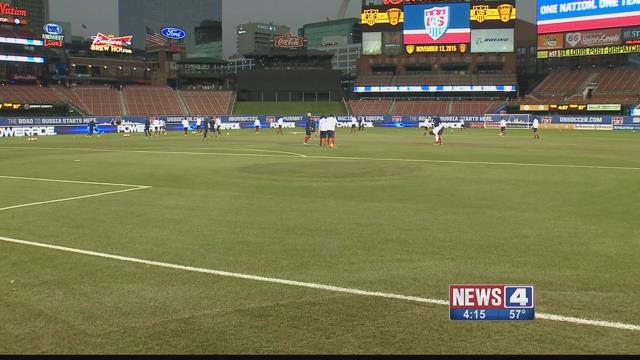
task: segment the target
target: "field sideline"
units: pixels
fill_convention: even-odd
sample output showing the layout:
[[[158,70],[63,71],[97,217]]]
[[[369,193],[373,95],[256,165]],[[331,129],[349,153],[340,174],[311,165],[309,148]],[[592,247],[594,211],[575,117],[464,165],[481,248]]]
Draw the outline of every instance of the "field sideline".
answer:
[[[246,129],[212,140],[172,133],[165,137],[107,135],[90,139],[79,136],[52,137],[29,143],[24,139],[0,139],[0,294],[0,322],[0,353],[126,354],[317,353],[577,354],[592,353],[638,354],[640,315],[633,311],[638,296],[640,237],[637,221],[640,137],[635,133],[545,131],[537,142],[527,130],[513,130],[503,139],[494,130],[447,131],[444,147],[437,147],[418,129],[372,129],[352,136],[344,129],[338,132],[338,149],[302,146],[302,134],[293,130],[281,138],[269,129],[258,135]],[[537,285],[538,311],[549,316],[531,323],[450,323],[445,305],[449,283],[512,283]],[[608,322],[597,324],[552,321],[552,315]]]

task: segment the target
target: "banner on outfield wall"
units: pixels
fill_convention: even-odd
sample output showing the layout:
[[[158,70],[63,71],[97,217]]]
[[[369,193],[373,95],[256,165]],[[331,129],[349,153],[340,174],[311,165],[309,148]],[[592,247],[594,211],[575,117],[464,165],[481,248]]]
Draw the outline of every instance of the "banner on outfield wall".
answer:
[[[88,124],[93,120],[96,125],[96,133],[143,133],[146,116],[124,116],[122,117],[86,117],[64,118],[0,118],[0,137],[51,136],[66,134],[87,134]],[[626,116],[592,115],[557,115],[549,116],[542,115],[536,116],[540,121],[542,129],[637,130],[640,126],[640,117]],[[221,116],[223,130],[236,130],[253,128],[256,120],[260,121],[263,128],[271,127],[278,119],[283,118],[289,128],[304,128],[307,119],[306,115],[284,116],[260,115],[253,116]],[[432,121],[437,115],[412,116],[376,115],[354,117],[359,121],[364,122],[366,127],[418,127],[422,124]],[[463,122],[472,128],[482,128],[487,123],[494,123],[494,117],[500,115],[481,115],[459,116],[440,116],[441,121],[446,124],[459,124]],[[183,131],[181,123],[185,116],[153,116],[149,118],[165,121],[167,131]],[[353,116],[345,115],[336,116],[341,127],[351,127]],[[195,130],[196,116],[188,116],[192,130]],[[527,127],[528,123],[522,123]]]

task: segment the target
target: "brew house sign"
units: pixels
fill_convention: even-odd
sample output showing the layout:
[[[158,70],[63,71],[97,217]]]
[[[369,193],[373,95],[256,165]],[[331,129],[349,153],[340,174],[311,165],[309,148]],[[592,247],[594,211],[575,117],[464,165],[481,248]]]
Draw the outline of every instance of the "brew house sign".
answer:
[[[303,37],[293,36],[290,34],[283,36],[278,36],[274,37],[274,46],[277,48],[282,48],[295,49],[304,47],[305,40]]]

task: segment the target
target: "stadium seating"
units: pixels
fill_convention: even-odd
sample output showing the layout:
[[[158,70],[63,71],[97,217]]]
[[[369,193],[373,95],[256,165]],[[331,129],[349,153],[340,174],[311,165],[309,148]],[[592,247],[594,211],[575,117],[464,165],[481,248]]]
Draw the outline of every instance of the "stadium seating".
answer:
[[[181,93],[189,110],[190,114],[203,114],[220,115],[227,114],[230,112],[232,97],[233,93],[228,91],[181,91]]]
[[[449,110],[451,102],[449,101],[398,101],[394,113],[396,115],[420,115],[424,114],[437,115],[444,115],[449,114]]]
[[[168,87],[163,87],[127,86],[124,91],[127,107],[129,115],[187,115],[180,105],[177,92]]]
[[[622,68],[609,70],[607,69],[598,71],[597,84],[597,88],[596,92],[602,94],[637,92],[640,88],[640,68],[626,67],[628,68]]]
[[[453,104],[452,115],[480,115],[493,113],[500,104],[500,102],[490,101],[454,101]]]
[[[388,114],[392,106],[393,102],[388,100],[353,100],[349,102],[349,103],[354,115],[364,116],[369,115],[384,115]]]
[[[531,94],[547,97],[556,98],[560,99],[564,97],[580,93],[588,80],[594,76],[594,72],[585,70],[555,70],[548,75],[534,90]]]
[[[38,86],[8,85],[4,86],[0,86],[0,100],[6,102],[26,103],[45,104],[51,104],[64,102],[56,96],[52,89]]]
[[[118,92],[111,87],[99,86],[94,87],[90,86],[79,86],[81,87],[66,88],[62,87],[56,88],[71,102],[78,106],[89,115],[98,116],[114,116],[123,115],[122,107]]]

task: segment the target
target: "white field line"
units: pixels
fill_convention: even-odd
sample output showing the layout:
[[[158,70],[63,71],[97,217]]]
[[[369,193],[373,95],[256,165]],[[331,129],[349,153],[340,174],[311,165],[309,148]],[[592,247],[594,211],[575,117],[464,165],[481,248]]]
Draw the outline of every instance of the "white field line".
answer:
[[[54,250],[64,252],[145,265],[157,267],[225,277],[282,285],[306,288],[353,295],[374,297],[426,304],[448,306],[449,302],[445,300],[433,299],[402,295],[389,293],[377,292],[304,282],[258,276],[180,265],[121,256],[97,252],[15,239],[0,236],[0,241],[10,243]],[[640,325],[627,324],[618,322],[601,321],[556,315],[541,313],[536,313],[537,319],[575,324],[592,326],[622,330],[640,331]]]
[[[580,169],[617,170],[636,171],[640,171],[640,167],[605,166],[589,165],[555,164],[533,163],[497,162],[479,161],[441,160],[425,159],[378,158],[358,157],[321,156],[308,155],[303,159],[309,159],[355,161],[403,162],[414,163],[449,164],[478,165],[501,166],[536,167],[557,168]],[[75,151],[127,153],[160,154],[167,155],[204,155],[227,156],[250,157],[268,157],[291,158],[303,158],[296,154],[296,156],[272,154],[254,154],[232,153],[204,152],[168,151],[134,150],[101,149],[79,148],[34,148],[13,146],[11,147],[0,147],[0,150],[13,149]]]
[[[202,150],[231,151],[236,151],[257,152],[280,154],[291,155],[304,158],[309,157],[306,155],[297,153],[280,151],[269,150],[255,149],[248,149],[230,148],[226,149],[208,148],[194,148],[193,149],[198,150]]]
[[[40,178],[19,177],[11,176],[4,176],[0,175],[0,179],[8,179],[26,181],[54,182],[57,183],[84,184],[106,186],[129,187],[129,189],[105,192],[94,194],[73,197],[60,199],[23,204],[1,208],[0,207],[0,212],[5,211],[22,208],[41,205],[57,203],[92,198],[123,193],[148,189],[152,187],[148,186],[134,185],[123,184],[92,182],[83,181],[63,180]]]
[[[73,180],[62,180],[58,179],[38,178],[24,177],[12,176],[8,176],[0,175],[0,179],[11,179],[20,180],[35,181],[48,182],[65,183],[76,184],[99,185],[107,186],[126,187],[149,188],[149,186],[138,185],[124,184],[113,183],[97,182],[79,181]]]

